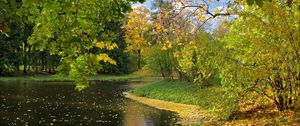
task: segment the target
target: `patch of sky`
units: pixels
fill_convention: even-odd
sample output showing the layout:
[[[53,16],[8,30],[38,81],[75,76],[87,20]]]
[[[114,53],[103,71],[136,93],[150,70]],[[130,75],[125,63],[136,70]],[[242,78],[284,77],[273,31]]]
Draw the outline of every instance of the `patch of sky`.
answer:
[[[151,9],[152,4],[153,0],[147,0],[143,3],[138,3],[140,2],[133,4],[132,3],[132,8],[134,8],[138,6],[144,6],[148,8],[149,9]]]

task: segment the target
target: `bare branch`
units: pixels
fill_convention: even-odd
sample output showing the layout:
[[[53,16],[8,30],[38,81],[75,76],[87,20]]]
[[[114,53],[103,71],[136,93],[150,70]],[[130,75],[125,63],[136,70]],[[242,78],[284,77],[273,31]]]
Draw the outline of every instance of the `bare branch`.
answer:
[[[198,27],[196,31],[200,30],[200,28],[209,20],[213,18],[211,17],[208,18]]]
[[[228,13],[218,13],[214,14],[210,12],[208,10],[205,12],[214,18],[218,16],[230,16],[232,14]]]

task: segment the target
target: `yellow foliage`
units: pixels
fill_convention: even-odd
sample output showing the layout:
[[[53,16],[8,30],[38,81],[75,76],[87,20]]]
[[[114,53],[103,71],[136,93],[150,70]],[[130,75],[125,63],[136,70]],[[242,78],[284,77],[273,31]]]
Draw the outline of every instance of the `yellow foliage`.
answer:
[[[173,57],[176,58],[178,58],[180,56],[180,52],[177,51],[173,53]]]
[[[161,29],[163,27],[158,23],[156,23],[156,27],[157,29]]]
[[[145,38],[144,38],[146,35],[145,31],[146,32],[151,28],[151,24],[149,23],[150,17],[150,12],[146,7],[141,6],[134,8],[134,9],[129,15],[129,22],[122,27],[125,28],[126,32],[125,37],[125,41],[127,45],[126,50],[127,51],[141,51],[142,49],[143,48],[148,46],[149,44]]]
[[[216,13],[220,13],[220,11],[217,7],[216,10],[215,8],[213,12],[216,14]]]
[[[205,15],[201,15],[200,17],[200,21],[204,22],[205,20],[206,22],[206,16]]]
[[[200,10],[203,12],[207,11],[207,7],[204,7]]]
[[[93,42],[96,46],[97,47],[101,49],[107,48],[105,49],[110,50],[112,50],[116,48],[118,48],[117,44],[113,42],[108,41],[104,42],[103,41],[97,42],[99,41],[95,40]]]
[[[226,11],[229,13],[233,13],[234,12],[232,8],[230,8]]]
[[[112,59],[105,53],[100,53],[102,54],[97,55],[97,60],[111,63],[111,64],[116,65],[116,61]]]
[[[106,49],[111,50],[116,49],[114,48],[118,48],[118,47],[116,43],[109,42],[107,43],[106,44]]]
[[[181,70],[182,71],[186,73],[192,71],[193,67],[193,60],[192,62],[193,54],[193,48],[192,50],[191,46],[185,46],[181,52],[181,55],[183,56],[179,57],[179,53],[174,53],[174,55],[178,56],[177,62],[178,60],[179,67]]]
[[[168,49],[172,48],[172,44],[170,43],[169,42],[167,47],[170,48]]]
[[[165,46],[164,46],[160,49],[163,51],[165,51],[169,49]]]
[[[96,47],[101,48],[99,49],[103,49],[105,47],[105,43],[103,42],[96,42]]]

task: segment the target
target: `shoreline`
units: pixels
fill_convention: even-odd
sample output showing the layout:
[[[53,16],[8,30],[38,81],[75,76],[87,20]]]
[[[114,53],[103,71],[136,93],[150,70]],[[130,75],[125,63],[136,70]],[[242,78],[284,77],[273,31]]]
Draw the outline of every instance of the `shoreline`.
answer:
[[[22,76],[4,77],[0,77],[0,82],[4,82],[21,81],[32,81],[49,82],[72,82],[75,80],[69,77],[63,77],[56,75],[33,75],[31,76]],[[142,76],[130,74],[131,75],[96,75],[87,77],[87,80],[90,81],[125,81],[140,80],[143,78]]]
[[[207,111],[199,106],[195,105],[191,105],[187,104],[177,103],[161,100],[148,98],[144,97],[140,97],[128,92],[123,92],[123,94],[125,97],[130,99],[141,103],[158,109],[170,111],[177,113],[180,119],[179,123],[183,125],[202,124],[220,124],[220,123],[219,119],[215,115],[210,112]]]

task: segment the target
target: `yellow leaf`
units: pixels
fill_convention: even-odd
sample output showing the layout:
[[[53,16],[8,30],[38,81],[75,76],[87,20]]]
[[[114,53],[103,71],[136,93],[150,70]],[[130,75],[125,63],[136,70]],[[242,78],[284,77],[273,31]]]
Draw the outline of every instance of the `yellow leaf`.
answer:
[[[213,13],[214,11],[214,14],[220,13],[220,11],[217,7],[216,9],[214,9]]]
[[[172,44],[170,42],[168,45],[169,50],[171,47],[172,49]]]
[[[98,48],[103,49],[105,47],[105,43],[101,41],[102,42],[96,42],[96,47],[100,47]]]
[[[156,25],[157,29],[161,29],[161,25],[158,23],[156,23]]]
[[[165,47],[167,46],[164,46],[160,49],[163,51],[165,51],[169,49]]]
[[[112,50],[119,47],[117,45],[116,43],[112,43],[110,42],[106,44],[106,47],[108,50]]]
[[[179,52],[177,51],[173,53],[173,57],[176,58],[180,57],[179,56]]]
[[[109,62],[111,64],[116,65],[116,61],[110,58],[107,54],[103,53],[99,54],[97,57],[98,61]]]
[[[201,15],[200,20],[201,21],[203,22],[206,21],[206,16],[205,15]]]

